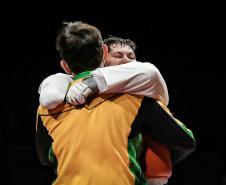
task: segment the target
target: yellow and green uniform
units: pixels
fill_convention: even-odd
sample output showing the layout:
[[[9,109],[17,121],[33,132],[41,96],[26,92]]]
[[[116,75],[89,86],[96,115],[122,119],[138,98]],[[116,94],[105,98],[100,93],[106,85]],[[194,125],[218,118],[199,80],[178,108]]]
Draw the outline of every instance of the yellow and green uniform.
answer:
[[[145,176],[145,172],[148,168],[145,158],[147,156],[148,140],[150,136],[167,147],[172,150],[172,161],[175,152],[175,161],[182,159],[194,150],[195,144],[194,140],[191,135],[183,129],[159,104],[152,99],[126,94],[115,95],[109,94],[97,96],[84,106],[75,108],[67,103],[53,110],[48,110],[41,106],[38,108],[37,121],[37,149],[40,159],[47,163],[47,150],[49,160],[54,167],[57,176],[52,185],[141,185],[146,184]],[[85,77],[83,72],[79,77]]]

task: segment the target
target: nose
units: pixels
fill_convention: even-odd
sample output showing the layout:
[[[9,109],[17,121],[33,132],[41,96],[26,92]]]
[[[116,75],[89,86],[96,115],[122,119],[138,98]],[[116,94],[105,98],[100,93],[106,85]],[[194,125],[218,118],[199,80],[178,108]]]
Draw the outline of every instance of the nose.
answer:
[[[124,64],[130,62],[130,59],[125,55],[124,55],[121,61],[121,64]]]

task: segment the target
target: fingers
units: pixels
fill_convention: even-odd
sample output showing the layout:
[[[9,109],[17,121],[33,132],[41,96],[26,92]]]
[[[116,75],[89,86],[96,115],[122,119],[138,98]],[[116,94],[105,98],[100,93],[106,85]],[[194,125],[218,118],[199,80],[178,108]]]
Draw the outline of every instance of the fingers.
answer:
[[[70,89],[69,89],[67,93],[66,98],[67,102],[73,105],[79,105],[79,101],[78,103],[77,98],[76,94],[74,94],[74,91]]]
[[[66,98],[67,102],[73,105],[75,105],[84,104],[89,95],[92,91],[87,85],[82,82],[79,82],[69,88],[68,92],[66,96]]]
[[[82,93],[85,98],[87,98],[92,92],[93,91],[89,88],[87,88],[82,92],[84,93]]]

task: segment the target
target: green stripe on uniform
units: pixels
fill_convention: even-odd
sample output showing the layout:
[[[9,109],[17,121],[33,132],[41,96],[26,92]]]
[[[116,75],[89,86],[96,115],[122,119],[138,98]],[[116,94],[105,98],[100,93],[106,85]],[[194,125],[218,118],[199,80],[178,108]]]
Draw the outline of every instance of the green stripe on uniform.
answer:
[[[130,163],[129,167],[131,172],[134,174],[135,178],[135,185],[147,185],[147,183],[143,173],[139,164],[137,160],[137,159],[139,156],[142,146],[142,136],[140,133],[137,137],[130,139],[129,138],[128,145],[128,151]]]
[[[90,76],[91,71],[86,71],[81,73],[80,73],[76,75],[73,79],[73,80],[77,80],[81,78],[83,78],[89,76]]]

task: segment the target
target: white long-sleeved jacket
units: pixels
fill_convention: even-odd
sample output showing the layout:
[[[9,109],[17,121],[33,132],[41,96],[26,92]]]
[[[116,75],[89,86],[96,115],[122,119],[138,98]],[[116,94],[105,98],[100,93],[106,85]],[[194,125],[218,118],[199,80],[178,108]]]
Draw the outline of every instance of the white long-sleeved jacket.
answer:
[[[134,61],[122,65],[112,66],[101,68],[94,70],[91,74],[97,83],[100,93],[127,93],[139,95],[143,95],[161,101],[166,107],[169,102],[169,97],[167,87],[165,82],[161,74],[157,68],[152,64],[147,62],[145,63]],[[58,105],[64,101],[66,93],[70,84],[73,80],[71,75],[61,74],[63,73],[58,73],[48,77],[44,79],[39,88],[40,98],[40,104],[45,107],[50,109],[54,108]]]

